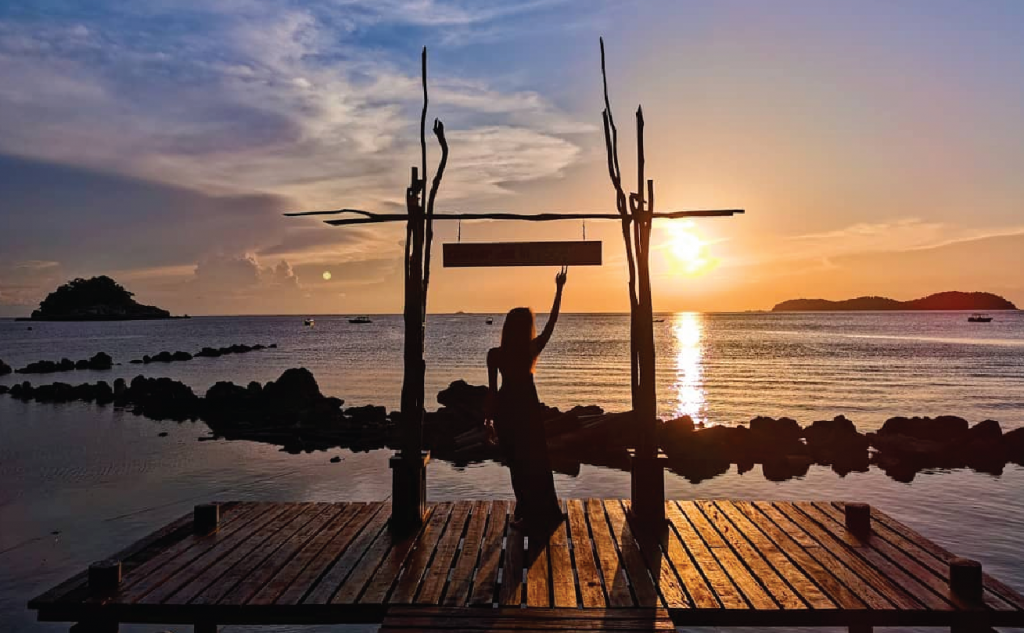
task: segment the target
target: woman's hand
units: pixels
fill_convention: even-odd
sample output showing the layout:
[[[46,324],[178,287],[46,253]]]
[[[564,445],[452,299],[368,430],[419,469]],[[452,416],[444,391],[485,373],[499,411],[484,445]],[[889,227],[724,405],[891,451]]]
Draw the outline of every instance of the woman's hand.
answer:
[[[561,289],[565,284],[567,280],[567,276],[568,266],[562,266],[561,270],[556,276],[555,280],[557,288]]]

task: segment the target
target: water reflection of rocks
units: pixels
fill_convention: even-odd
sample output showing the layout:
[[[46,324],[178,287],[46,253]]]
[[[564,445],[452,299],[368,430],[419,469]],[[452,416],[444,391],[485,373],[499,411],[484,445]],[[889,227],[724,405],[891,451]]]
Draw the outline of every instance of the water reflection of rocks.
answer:
[[[1024,466],[1024,427],[1004,433],[997,421],[989,420],[970,426],[966,420],[951,415],[932,418],[890,418],[878,432],[862,433],[843,415],[803,427],[790,418],[757,417],[745,425],[701,427],[688,416],[660,422],[657,430],[669,470],[695,483],[726,473],[735,464],[741,474],[760,464],[767,480],[781,481],[805,475],[813,464],[828,466],[841,476],[876,465],[895,480],[909,482],[922,470],[965,468],[998,475],[1010,461]],[[138,376],[131,381],[74,385],[59,383],[35,386],[26,381],[0,390],[19,400],[52,403],[83,401],[130,408],[134,413],[159,420],[204,420],[214,437],[267,442],[294,453],[342,447],[358,451],[384,448],[395,445],[397,412],[388,413],[383,406],[344,407],[341,399],[323,396],[312,374],[306,369],[289,369],[276,381],[243,385],[220,381],[200,397],[186,385],[170,379]],[[543,411],[553,466],[557,471],[575,476],[583,463],[626,470],[630,469],[626,448],[635,443],[631,412],[607,413],[597,406],[577,406],[565,412],[546,406]],[[426,413],[423,428],[424,444],[438,458],[461,464],[499,458],[497,448],[489,443],[482,412],[486,388],[457,381],[437,394],[440,409]]]

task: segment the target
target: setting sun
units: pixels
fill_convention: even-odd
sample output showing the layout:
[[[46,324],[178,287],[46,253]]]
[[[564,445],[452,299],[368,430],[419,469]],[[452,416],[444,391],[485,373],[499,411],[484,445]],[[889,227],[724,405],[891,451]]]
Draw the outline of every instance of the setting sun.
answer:
[[[668,223],[666,228],[667,236],[665,247],[669,255],[668,259],[674,271],[692,275],[703,273],[713,267],[714,261],[707,252],[707,245],[696,233],[694,223],[687,221],[681,222]]]

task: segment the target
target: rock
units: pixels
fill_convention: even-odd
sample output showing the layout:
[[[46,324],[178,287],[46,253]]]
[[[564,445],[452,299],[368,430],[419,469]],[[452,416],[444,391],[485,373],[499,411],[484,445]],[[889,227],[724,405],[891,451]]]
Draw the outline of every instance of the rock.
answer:
[[[273,343],[268,346],[270,349],[274,349],[278,348],[278,344],[277,343]]]
[[[331,464],[332,463],[337,463],[341,462],[341,460],[340,456],[335,456],[330,459]]]
[[[75,366],[75,370],[85,370],[89,368],[89,364],[88,360],[83,359],[76,361]]]
[[[114,391],[108,383],[104,381],[98,381],[94,387],[95,399],[98,404],[107,404],[113,401],[115,397]]]
[[[172,356],[171,361],[187,361],[192,360],[193,356],[189,353],[184,351],[176,351]]]
[[[292,368],[285,371],[276,381],[268,382],[263,389],[263,394],[266,401],[277,407],[286,407],[299,408],[323,398],[313,374],[307,368]]]
[[[94,370],[107,370],[112,368],[113,364],[113,360],[111,356],[103,352],[99,352],[88,360],[88,368]]]
[[[252,395],[257,397],[261,395],[263,388],[262,384],[256,381],[251,381],[247,387],[247,391]]]
[[[759,440],[766,439],[775,442],[790,442],[797,441],[802,435],[802,429],[796,421],[787,417],[776,419],[762,416],[758,416],[750,421],[749,428],[752,436]]]
[[[116,398],[122,396],[126,392],[127,388],[126,381],[122,378],[117,378],[114,382],[113,387],[114,397]]]
[[[803,433],[808,450],[817,463],[831,466],[836,473],[842,476],[854,471],[866,471],[869,466],[868,449],[871,443],[866,436],[858,432],[853,422],[841,415],[829,420],[814,421]]]
[[[129,361],[130,364],[143,364],[144,361],[141,359],[134,359]]]
[[[939,416],[935,418],[923,417],[916,417],[908,418],[900,416],[888,419],[878,432],[878,436],[891,435],[901,435],[926,440],[943,442],[957,440],[968,431],[969,424],[965,419],[955,416]]]
[[[158,437],[166,437],[168,436],[168,432],[160,432],[159,434],[158,432]]]
[[[140,375],[132,380],[126,395],[128,400],[135,404],[134,412],[157,420],[168,419],[176,420],[195,419],[199,412],[201,401],[186,384],[167,378],[147,378]]]
[[[1019,465],[1024,466],[1024,426],[1005,433],[1002,437],[1002,443],[1008,459]]]
[[[996,442],[1002,439],[1003,434],[999,422],[994,420],[989,419],[978,423],[969,429],[967,433],[967,442],[971,443],[978,442]]]
[[[442,406],[463,409],[482,413],[488,388],[482,385],[471,385],[462,379],[453,382],[445,389],[438,393],[437,400]]]
[[[65,358],[60,359],[59,367],[60,371],[69,371],[75,369],[75,363],[69,359]]]
[[[219,350],[214,348],[208,347],[203,347],[201,351],[195,354],[196,357],[219,357],[221,354]]]
[[[9,387],[6,385],[0,385],[0,395],[7,394],[9,391]]]
[[[0,358],[0,376],[5,375],[12,373],[12,368],[8,365]]]
[[[383,425],[387,419],[387,413],[386,408],[382,406],[367,405],[358,407],[350,407],[344,411],[346,416],[362,426],[373,425]]]
[[[142,359],[143,364],[148,364],[152,362],[152,358],[148,355],[144,355]]]

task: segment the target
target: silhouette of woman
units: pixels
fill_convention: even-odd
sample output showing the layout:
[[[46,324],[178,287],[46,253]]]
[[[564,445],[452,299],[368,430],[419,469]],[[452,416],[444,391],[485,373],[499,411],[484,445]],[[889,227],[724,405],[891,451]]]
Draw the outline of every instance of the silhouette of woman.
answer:
[[[562,292],[567,276],[566,266],[556,276],[556,292],[549,318],[543,331],[537,336],[533,311],[529,308],[521,307],[510,310],[504,321],[500,346],[489,350],[487,356],[489,384],[486,412],[488,423],[493,422],[500,446],[511,473],[511,480],[517,501],[513,527],[533,532],[543,532],[556,526],[563,518],[557,498],[547,451],[546,439],[534,377],[537,359],[552,335],[559,313]],[[501,376],[501,388],[497,387],[499,371]]]

